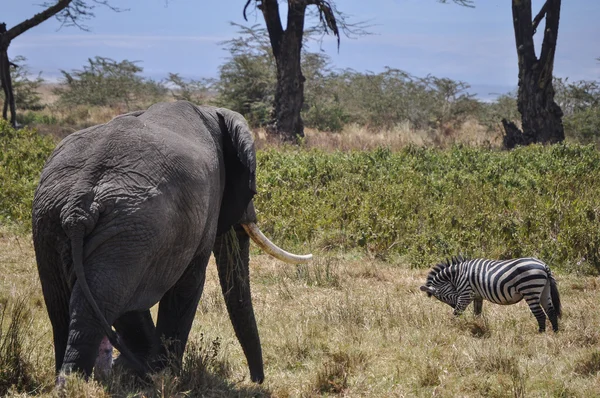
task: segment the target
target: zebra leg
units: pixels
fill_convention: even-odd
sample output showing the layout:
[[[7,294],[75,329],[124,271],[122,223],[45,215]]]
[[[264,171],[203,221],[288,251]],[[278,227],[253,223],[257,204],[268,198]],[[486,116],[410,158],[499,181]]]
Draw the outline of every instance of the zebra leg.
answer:
[[[545,332],[546,324],[546,315],[544,311],[540,305],[540,294],[530,294],[525,297],[525,299],[537,321],[539,326],[539,333]]]
[[[482,312],[483,299],[481,298],[477,298],[473,300],[474,308],[474,315],[476,316],[480,316]]]

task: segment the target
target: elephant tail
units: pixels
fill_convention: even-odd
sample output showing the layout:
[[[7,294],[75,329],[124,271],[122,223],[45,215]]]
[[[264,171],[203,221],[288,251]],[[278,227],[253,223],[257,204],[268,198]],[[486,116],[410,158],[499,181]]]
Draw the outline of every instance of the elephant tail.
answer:
[[[91,221],[88,217],[81,218],[83,209],[78,208],[72,216],[66,218],[66,222],[63,222],[63,227],[70,239],[71,245],[73,268],[75,275],[85,297],[92,308],[97,318],[100,322],[103,330],[112,345],[132,364],[135,371],[141,374],[146,373],[147,367],[138,360],[133,353],[129,350],[116,332],[112,328],[109,324],[93,296],[85,277],[83,262],[83,239],[90,221],[95,224],[95,220]]]

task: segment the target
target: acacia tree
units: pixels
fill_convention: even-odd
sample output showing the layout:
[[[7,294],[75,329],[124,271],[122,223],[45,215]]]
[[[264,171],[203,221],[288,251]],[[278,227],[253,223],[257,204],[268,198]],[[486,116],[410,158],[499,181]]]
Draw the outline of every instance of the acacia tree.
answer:
[[[8,109],[10,108],[11,115],[10,122],[14,127],[16,124],[16,117],[15,100],[10,72],[10,66],[16,66],[9,61],[8,53],[8,49],[12,41],[21,34],[38,25],[52,17],[56,16],[62,26],[76,26],[86,31],[86,27],[81,22],[94,16],[93,10],[97,4],[107,6],[118,12],[119,10],[109,5],[107,0],[55,0],[42,3],[43,11],[7,30],[6,23],[0,23],[0,81],[5,97],[2,117],[8,121]]]
[[[264,18],[276,64],[277,77],[272,120],[267,129],[271,133],[278,135],[283,141],[296,142],[298,138],[304,136],[303,122],[300,113],[304,103],[304,85],[305,79],[301,67],[301,53],[305,28],[305,20],[309,6],[313,6],[319,18],[319,27],[324,32],[333,34],[337,39],[339,48],[340,32],[338,26],[338,19],[343,30],[351,26],[345,23],[343,14],[339,13],[332,1],[320,0],[287,0],[287,19],[285,29],[282,23],[278,0],[247,0],[243,14],[247,21],[246,12],[249,6],[254,3],[257,9],[261,11]]]

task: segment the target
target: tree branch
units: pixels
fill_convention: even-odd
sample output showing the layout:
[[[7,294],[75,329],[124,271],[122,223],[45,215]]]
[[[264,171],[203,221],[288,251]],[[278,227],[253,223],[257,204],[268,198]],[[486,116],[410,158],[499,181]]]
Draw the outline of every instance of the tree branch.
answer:
[[[451,0],[455,3],[459,5],[471,8],[475,8],[473,0]],[[437,1],[444,4],[448,3],[448,0],[439,0]]]
[[[540,61],[546,73],[551,76],[554,63],[555,49],[556,49],[558,32],[560,15],[561,0],[546,0],[546,23],[544,31],[544,36],[540,56]],[[551,81],[551,77],[548,77],[549,81]]]
[[[535,34],[537,30],[537,28],[539,24],[546,14],[548,3],[548,1],[546,1],[532,22],[533,34]]]
[[[274,56],[277,58],[281,51],[281,42],[284,31],[281,22],[278,3],[278,0],[255,0],[257,4],[257,8],[262,11],[265,21],[271,44]]]
[[[314,5],[318,8],[319,17],[322,27],[325,32],[331,31],[337,38],[337,44],[339,50],[340,40],[340,36],[338,27],[337,22],[332,4],[328,1],[324,0],[307,0],[306,3],[308,5]]]
[[[33,17],[22,22],[10,29],[6,34],[9,42],[24,32],[36,26],[57,14],[67,8],[70,4],[72,0],[58,0],[56,4],[37,14],[33,16]]]
[[[529,69],[537,61],[533,39],[532,28],[531,0],[512,0],[512,10],[515,38],[515,42],[519,61],[519,65],[523,65],[524,69]]]

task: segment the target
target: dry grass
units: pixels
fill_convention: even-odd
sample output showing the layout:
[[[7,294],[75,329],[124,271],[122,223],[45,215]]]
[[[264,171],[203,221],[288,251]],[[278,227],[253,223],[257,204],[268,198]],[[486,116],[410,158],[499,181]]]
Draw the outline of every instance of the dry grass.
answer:
[[[264,352],[266,380],[262,386],[253,385],[249,379],[243,355],[232,330],[221,297],[214,263],[210,264],[205,291],[192,331],[192,345],[188,351],[188,368],[183,376],[175,376],[167,372],[155,376],[150,383],[134,384],[126,376],[117,375],[104,388],[95,382],[85,383],[72,379],[67,396],[198,396],[269,396],[280,397],[334,395],[352,396],[521,397],[556,396],[596,397],[600,388],[600,312],[596,310],[600,297],[600,285],[596,278],[558,274],[564,307],[560,333],[538,334],[536,322],[524,303],[505,307],[484,303],[483,318],[474,318],[470,309],[462,318],[453,318],[450,307],[424,296],[419,290],[427,270],[413,270],[405,263],[386,263],[350,255],[321,254],[307,267],[291,267],[254,252],[252,259],[253,294]],[[27,295],[34,327],[27,330],[24,347],[29,350],[41,392],[49,395],[52,390],[52,348],[50,326],[42,304],[30,240],[5,234],[0,239],[0,290],[4,302]],[[14,390],[9,396],[28,396]],[[195,375],[194,369],[203,368],[203,375]]]
[[[446,148],[456,144],[479,147],[500,147],[502,143],[502,132],[499,128],[495,130],[490,130],[473,119],[469,119],[456,128],[448,128],[436,130],[421,130],[412,128],[408,123],[403,123],[390,130],[371,131],[366,127],[353,124],[346,126],[342,132],[338,133],[323,132],[305,127],[304,145],[308,148],[317,148],[332,151],[371,150],[381,147],[388,147],[392,150],[397,150],[410,145],[420,147],[424,146]],[[263,129],[255,129],[255,141],[258,148],[272,147],[278,145],[276,138],[268,137]]]
[[[409,145],[420,146],[432,146],[445,148],[455,144],[461,144],[480,147],[500,147],[502,143],[502,132],[500,123],[497,129],[491,130],[471,117],[458,126],[426,130],[415,129],[407,122],[399,124],[394,129],[373,131],[364,126],[354,124],[348,125],[339,133],[324,132],[309,128],[305,128],[305,136],[304,145],[309,148],[315,148],[346,151],[355,150],[370,150],[380,147],[388,147],[393,150],[401,149]],[[79,106],[74,108],[66,108],[58,105],[57,98],[53,91],[60,84],[42,84],[40,88],[41,102],[48,106],[43,110],[36,113],[41,120],[44,116],[61,122],[57,123],[34,123],[35,127],[43,134],[49,134],[61,139],[71,133],[87,127],[107,122],[117,115],[131,111],[125,108]],[[267,137],[264,129],[254,129],[257,148],[278,146],[277,137]],[[174,101],[172,95],[166,95],[164,101]]]

